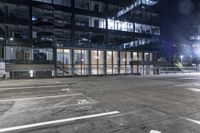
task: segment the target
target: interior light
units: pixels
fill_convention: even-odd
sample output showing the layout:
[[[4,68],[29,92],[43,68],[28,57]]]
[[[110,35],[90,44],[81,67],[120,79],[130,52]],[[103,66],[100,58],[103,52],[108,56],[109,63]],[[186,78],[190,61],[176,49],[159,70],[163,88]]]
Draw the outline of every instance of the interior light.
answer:
[[[12,37],[8,40],[13,41],[15,39]]]
[[[38,19],[34,16],[32,16],[32,21],[36,21]]]
[[[33,76],[33,72],[34,74],[33,70],[30,70],[29,72],[31,79]]]

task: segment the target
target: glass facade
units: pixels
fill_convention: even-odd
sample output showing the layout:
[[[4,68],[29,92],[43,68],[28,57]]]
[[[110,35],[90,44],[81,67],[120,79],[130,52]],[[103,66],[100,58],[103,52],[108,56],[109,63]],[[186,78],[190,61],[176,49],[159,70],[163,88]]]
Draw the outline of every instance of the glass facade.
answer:
[[[128,74],[132,73],[131,66],[132,68],[131,64],[132,58],[132,54],[134,53],[130,52],[127,52],[126,63],[126,73],[128,73]]]
[[[126,72],[126,52],[120,52],[120,72],[121,74],[125,74]]]
[[[10,46],[6,46],[4,53],[5,53],[5,59],[8,60],[12,61],[13,59],[13,61],[24,62],[42,62],[44,61],[49,62],[47,61],[52,62],[53,60],[53,49],[47,48],[34,48],[24,47]]]
[[[67,76],[72,75],[72,64],[73,64],[71,59],[72,53],[71,55],[71,50],[69,49],[57,49],[57,75],[60,76]]]
[[[119,56],[118,52],[114,51],[113,54],[113,74],[118,74],[119,72]]]
[[[104,69],[105,71],[104,64],[104,51],[100,51],[92,50],[91,53],[91,74],[94,75],[100,75],[104,74]]]
[[[89,73],[89,69],[88,71],[89,67],[89,55],[88,50],[74,50],[74,73],[77,75],[88,75]]]
[[[58,5],[66,6],[70,6],[71,5],[71,1],[69,0],[32,0],[35,1],[46,3]]]
[[[106,66],[107,70],[106,73],[109,74],[113,74],[113,51],[107,51],[106,54],[107,55],[106,58]]]
[[[17,71],[14,65],[30,66],[22,70],[25,71],[29,74],[29,69],[31,68],[33,72],[31,78],[34,75],[40,75],[35,71],[47,71],[45,65],[49,66],[48,73],[47,75],[58,76],[79,76],[94,75],[117,74],[130,74],[140,72],[141,67],[137,64],[134,64],[134,61],[153,61],[154,54],[158,51],[155,49],[148,50],[149,46],[154,46],[159,43],[160,27],[152,21],[159,19],[159,14],[153,10],[151,11],[143,9],[150,6],[155,5],[157,0],[137,0],[133,2],[121,1],[123,4],[116,0],[112,1],[106,0],[102,1],[96,0],[36,0],[28,1],[24,0],[10,1],[2,0],[0,3],[0,59],[7,63],[8,65],[12,64],[14,67],[10,71],[14,76],[13,71]],[[136,6],[138,10],[134,10]],[[37,64],[37,68],[33,66]],[[36,68],[40,70],[33,70]],[[129,5],[126,7],[123,5]]]
[[[146,61],[152,61],[152,53],[132,52],[126,51],[128,52],[112,51],[104,51],[94,50],[74,49],[70,49],[72,50],[66,49],[57,49],[57,64],[61,66],[60,67],[57,71],[62,70],[62,74],[59,75],[64,76],[72,76],[72,75],[76,76],[97,75],[103,75],[122,74],[126,74],[143,73],[143,67],[145,66],[132,65],[131,62],[134,61],[138,61],[138,60],[143,58],[143,54],[144,55],[146,56],[144,57]]]

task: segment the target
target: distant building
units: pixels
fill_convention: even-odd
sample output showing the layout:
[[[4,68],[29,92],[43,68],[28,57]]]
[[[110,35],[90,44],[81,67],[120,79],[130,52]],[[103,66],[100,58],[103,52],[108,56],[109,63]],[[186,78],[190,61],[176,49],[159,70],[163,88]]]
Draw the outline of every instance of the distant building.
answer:
[[[12,78],[39,77],[83,76],[90,75],[136,74],[137,73],[143,74],[147,74],[151,73],[149,67],[153,67],[158,58],[160,43],[160,4],[159,0],[0,0],[0,56],[6,64],[6,70]]]
[[[190,47],[191,51],[190,58],[190,62],[192,62],[194,64],[200,64],[200,20],[199,22],[200,18],[200,3],[199,1],[195,3],[195,9],[193,13],[192,25],[192,29],[190,39],[191,44]]]

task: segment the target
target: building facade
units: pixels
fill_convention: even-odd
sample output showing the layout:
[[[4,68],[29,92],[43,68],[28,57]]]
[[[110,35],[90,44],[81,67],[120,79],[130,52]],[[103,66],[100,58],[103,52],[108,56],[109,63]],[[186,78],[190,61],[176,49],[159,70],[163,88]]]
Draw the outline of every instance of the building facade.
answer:
[[[158,58],[160,42],[160,17],[159,12],[160,4],[159,0],[73,0],[0,0],[0,58],[6,65],[7,76],[13,78],[53,77],[70,76],[104,75],[125,74],[149,74],[153,73],[152,68]]]
[[[191,64],[196,65],[198,66],[200,63],[200,42],[199,44],[200,40],[200,21],[199,23],[200,17],[200,3],[199,1],[195,1],[195,5],[194,10],[192,16],[192,20],[191,35],[189,39],[190,42],[189,45],[184,45],[190,50],[188,56],[185,60]]]

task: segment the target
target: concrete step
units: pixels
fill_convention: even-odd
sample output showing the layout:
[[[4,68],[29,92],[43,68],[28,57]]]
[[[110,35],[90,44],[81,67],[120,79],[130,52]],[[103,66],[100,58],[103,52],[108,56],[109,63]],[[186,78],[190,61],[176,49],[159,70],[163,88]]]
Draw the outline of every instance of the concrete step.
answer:
[[[18,71],[33,70],[54,70],[55,69],[54,66],[55,68],[54,64],[6,64],[6,70],[9,71],[13,70],[14,71]]]

